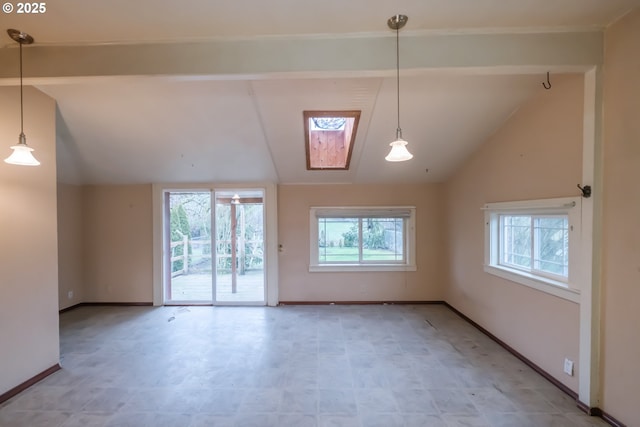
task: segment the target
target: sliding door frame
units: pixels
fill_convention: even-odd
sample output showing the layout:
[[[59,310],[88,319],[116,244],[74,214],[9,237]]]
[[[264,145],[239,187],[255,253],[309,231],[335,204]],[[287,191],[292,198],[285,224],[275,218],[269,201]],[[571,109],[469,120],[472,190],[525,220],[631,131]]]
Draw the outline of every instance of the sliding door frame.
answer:
[[[262,190],[264,195],[264,246],[265,250],[264,257],[266,306],[277,306],[279,301],[278,292],[278,249],[277,240],[278,236],[277,201],[277,185],[273,183],[202,184],[192,184],[187,183],[183,184],[152,184],[153,198],[152,202],[153,216],[153,306],[161,306],[165,304],[164,277],[167,268],[164,255],[165,250],[164,225],[165,220],[164,197],[165,192],[194,191],[208,190],[212,192],[212,203],[214,203],[215,192],[234,189],[241,190]],[[252,305],[250,302],[243,305]]]

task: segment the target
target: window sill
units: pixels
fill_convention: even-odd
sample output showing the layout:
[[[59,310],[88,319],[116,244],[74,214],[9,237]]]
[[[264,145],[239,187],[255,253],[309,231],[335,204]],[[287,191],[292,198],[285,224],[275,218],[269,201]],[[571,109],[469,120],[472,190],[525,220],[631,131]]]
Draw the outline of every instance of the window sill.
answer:
[[[416,271],[417,269],[416,265],[396,264],[379,264],[373,265],[351,264],[324,264],[320,265],[309,265],[309,272],[397,272]]]
[[[519,284],[571,301],[575,303],[580,303],[580,291],[570,288],[564,283],[541,277],[532,275],[522,271],[501,267],[485,265],[483,270],[488,273]]]

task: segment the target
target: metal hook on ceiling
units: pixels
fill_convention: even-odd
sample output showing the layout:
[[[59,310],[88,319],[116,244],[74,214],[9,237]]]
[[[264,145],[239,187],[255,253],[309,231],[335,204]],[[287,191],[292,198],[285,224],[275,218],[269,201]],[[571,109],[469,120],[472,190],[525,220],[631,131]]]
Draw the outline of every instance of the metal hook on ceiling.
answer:
[[[550,73],[548,71],[547,74],[547,79],[546,83],[544,82],[542,82],[543,87],[547,90],[551,89],[550,77]]]

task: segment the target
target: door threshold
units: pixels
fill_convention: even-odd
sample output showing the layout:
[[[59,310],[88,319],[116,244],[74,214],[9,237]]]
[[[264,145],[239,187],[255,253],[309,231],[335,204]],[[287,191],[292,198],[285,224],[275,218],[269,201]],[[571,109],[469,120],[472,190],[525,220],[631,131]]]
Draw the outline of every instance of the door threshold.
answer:
[[[187,302],[174,301],[170,302],[166,302],[162,305],[167,306],[213,306],[214,304],[210,302],[191,302],[193,301]]]

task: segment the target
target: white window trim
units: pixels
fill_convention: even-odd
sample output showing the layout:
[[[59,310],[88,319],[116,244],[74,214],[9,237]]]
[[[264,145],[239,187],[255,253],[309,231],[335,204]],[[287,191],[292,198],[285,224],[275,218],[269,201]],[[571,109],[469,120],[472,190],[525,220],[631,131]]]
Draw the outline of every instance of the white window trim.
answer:
[[[309,272],[383,272],[406,271],[416,271],[415,216],[416,210],[415,206],[375,206],[359,207],[311,207],[309,216],[310,230],[310,249]],[[404,263],[395,262],[391,263],[359,264],[337,263],[333,264],[319,263],[318,243],[318,216],[326,215],[339,216],[342,214],[346,216],[351,215],[356,215],[379,214],[385,211],[389,211],[393,216],[393,212],[404,211],[408,211],[409,215],[407,218],[405,240],[405,248],[406,259]]]
[[[489,203],[484,205],[485,217],[485,236],[484,271],[488,273],[576,303],[580,303],[580,289],[582,264],[580,243],[582,231],[581,216],[581,197],[576,197],[559,198],[509,202]],[[569,219],[569,276],[566,283],[546,277],[498,264],[498,223],[500,214],[567,214]]]

